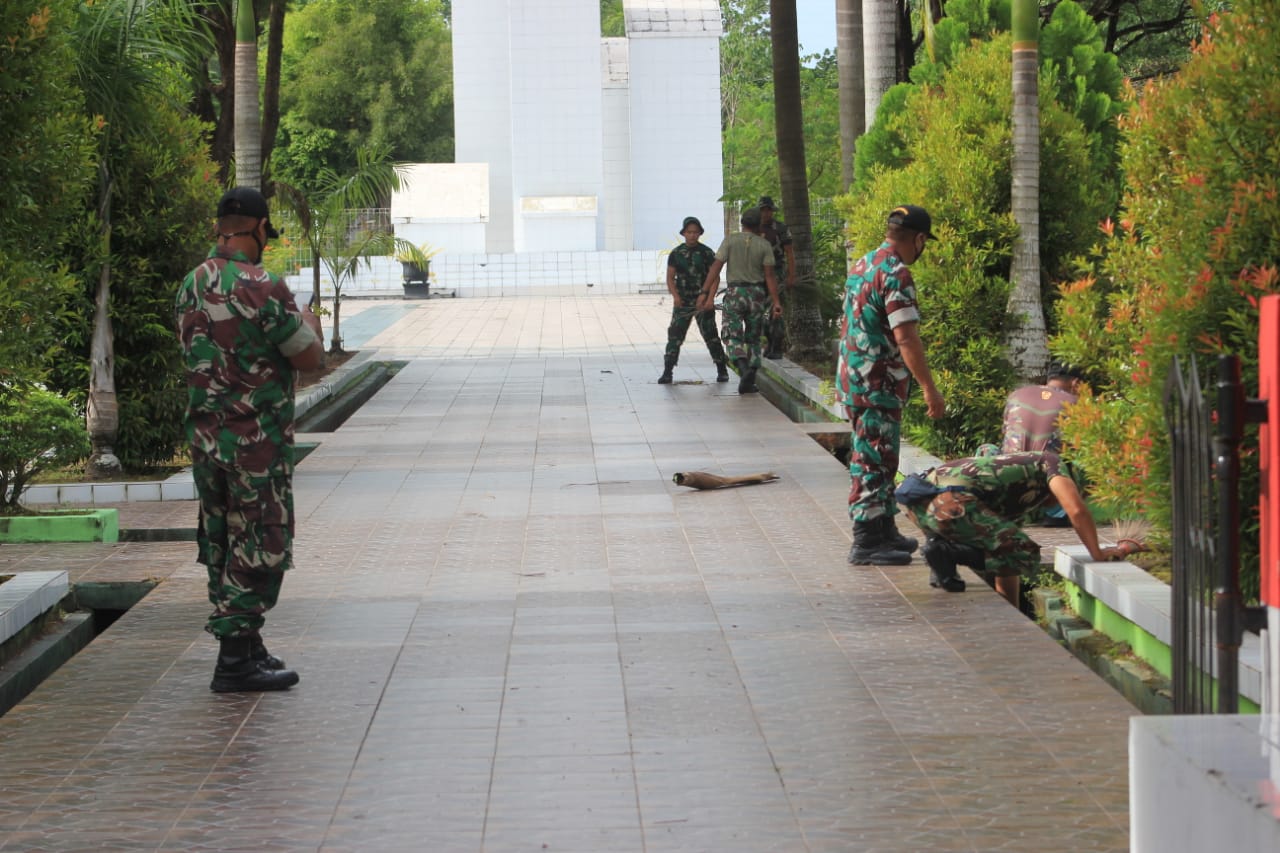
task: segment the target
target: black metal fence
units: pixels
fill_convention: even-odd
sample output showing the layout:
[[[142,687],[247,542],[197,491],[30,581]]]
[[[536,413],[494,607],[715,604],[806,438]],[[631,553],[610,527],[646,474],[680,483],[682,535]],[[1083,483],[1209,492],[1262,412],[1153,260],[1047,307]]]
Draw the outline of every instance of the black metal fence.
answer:
[[[1165,409],[1171,437],[1173,512],[1172,516],[1173,700],[1175,713],[1236,713],[1238,709],[1238,652],[1246,624],[1253,625],[1256,608],[1245,608],[1239,586],[1241,510],[1239,496],[1240,472],[1239,447],[1245,422],[1258,422],[1262,407],[1246,399],[1240,379],[1240,362],[1236,356],[1223,356],[1218,359],[1217,409],[1209,407],[1194,357],[1185,376],[1181,362],[1175,360],[1165,388]]]

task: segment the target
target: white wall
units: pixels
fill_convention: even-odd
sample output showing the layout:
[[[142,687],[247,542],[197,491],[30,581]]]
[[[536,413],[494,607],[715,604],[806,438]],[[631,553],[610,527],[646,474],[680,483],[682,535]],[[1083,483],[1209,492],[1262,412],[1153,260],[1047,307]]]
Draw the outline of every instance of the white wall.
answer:
[[[604,39],[601,46],[602,72],[603,167],[599,241],[605,250],[627,250],[633,246],[632,219],[630,116],[628,49],[630,43],[624,38]]]
[[[723,195],[718,39],[705,35],[632,35],[629,46],[633,201],[634,246],[641,247],[669,247],[679,240],[680,223],[686,215],[698,216],[706,231],[702,241],[715,248],[724,237],[722,205],[718,200]]]
[[[522,220],[523,199],[570,196],[599,198],[602,187],[602,105],[600,81],[600,25],[598,0],[545,0],[517,2],[510,5],[511,24],[509,35],[511,111],[512,160],[516,252],[578,248],[576,227],[561,240],[535,223],[530,230]],[[595,211],[590,224],[594,243]]]
[[[489,167],[490,191],[490,219],[487,231],[487,251],[511,251],[514,246],[514,218],[515,202],[512,173],[511,61],[508,46],[510,38],[509,0],[465,0],[455,4],[452,11],[455,142],[455,161],[460,162],[488,163]]]

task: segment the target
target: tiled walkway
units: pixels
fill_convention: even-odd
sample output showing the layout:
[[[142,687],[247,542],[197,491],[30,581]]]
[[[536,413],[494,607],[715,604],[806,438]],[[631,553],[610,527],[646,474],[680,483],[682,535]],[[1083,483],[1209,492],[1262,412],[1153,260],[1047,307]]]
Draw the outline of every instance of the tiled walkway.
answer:
[[[882,569],[847,566],[846,471],[759,396],[738,397],[732,383],[657,385],[668,308],[655,297],[429,300],[360,345],[409,362],[397,377],[300,465],[297,564],[268,623],[267,640],[303,677],[292,692],[217,696],[208,691],[215,645],[200,629],[207,609],[192,543],[0,548],[0,569],[69,568],[77,576],[163,577],[161,585],[0,722],[0,850],[507,851],[1070,851],[1127,849],[1127,723],[1132,707],[977,580],[960,596],[930,590],[923,565]],[[670,482],[676,470],[779,473],[775,484],[695,493]],[[714,368],[693,331],[676,378],[712,380]],[[190,505],[164,508],[163,526],[192,526]],[[142,526],[156,506],[132,505],[121,525]]]

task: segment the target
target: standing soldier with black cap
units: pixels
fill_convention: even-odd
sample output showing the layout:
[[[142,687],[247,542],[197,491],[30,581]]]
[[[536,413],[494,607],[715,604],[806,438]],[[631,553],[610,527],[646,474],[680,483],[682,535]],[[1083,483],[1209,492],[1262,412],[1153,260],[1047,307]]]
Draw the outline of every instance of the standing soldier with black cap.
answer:
[[[788,292],[796,286],[796,268],[793,241],[788,228],[785,223],[775,218],[776,207],[771,196],[762,196],[758,204],[761,214],[761,236],[769,242],[773,249],[775,260],[775,276],[777,277],[780,293]],[[785,332],[785,325],[780,317],[770,319],[766,325],[766,343],[765,357],[773,359],[782,357]]]
[[[717,369],[716,382],[728,382],[728,375],[725,352],[716,327],[714,309],[698,310],[697,301],[708,272],[716,258],[714,250],[699,241],[704,231],[697,217],[689,216],[683,220],[681,234],[685,241],[669,253],[666,274],[666,285],[672,299],[672,315],[664,358],[664,371],[658,380],[658,384],[670,384],[673,380],[672,372],[678,361],[680,351],[691,322],[696,319],[699,330]]]
[[[280,690],[297,684],[299,676],[266,649],[260,633],[267,613],[276,603],[285,571],[292,567],[293,499],[294,371],[317,368],[323,360],[320,322],[307,308],[299,309],[286,285],[259,266],[267,240],[279,236],[271,224],[266,200],[256,189],[240,186],[225,193],[217,206],[217,242],[206,260],[186,276],[176,296],[176,315],[189,389],[185,421],[199,501],[198,560],[208,568],[208,595],[214,608],[205,628],[221,642],[211,689],[217,692]]]
[[[838,395],[851,423],[849,514],[854,528],[850,564],[906,565],[919,543],[899,533],[892,517],[898,510],[893,494],[899,463],[902,408],[907,404],[912,376],[922,388],[929,418],[941,418],[946,405],[932,378],[918,330],[920,318],[913,279],[908,267],[922,256],[927,240],[932,238],[930,216],[922,207],[906,205],[895,208],[888,217],[884,243],[855,263],[846,282],[838,374]]]

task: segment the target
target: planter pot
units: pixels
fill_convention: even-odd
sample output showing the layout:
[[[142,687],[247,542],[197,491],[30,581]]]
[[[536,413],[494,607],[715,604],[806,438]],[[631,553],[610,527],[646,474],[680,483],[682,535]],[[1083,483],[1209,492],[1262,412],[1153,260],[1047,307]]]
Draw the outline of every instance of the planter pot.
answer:
[[[406,261],[402,261],[402,277],[403,281],[406,285],[413,284],[427,284],[429,277],[429,261],[425,267],[420,267],[415,263]]]
[[[53,513],[47,515],[33,516],[0,517],[0,542],[15,543],[60,542],[119,542],[118,510],[112,508]]]
[[[404,282],[403,285],[404,296],[408,298],[429,298],[429,285],[427,282],[417,283]]]

